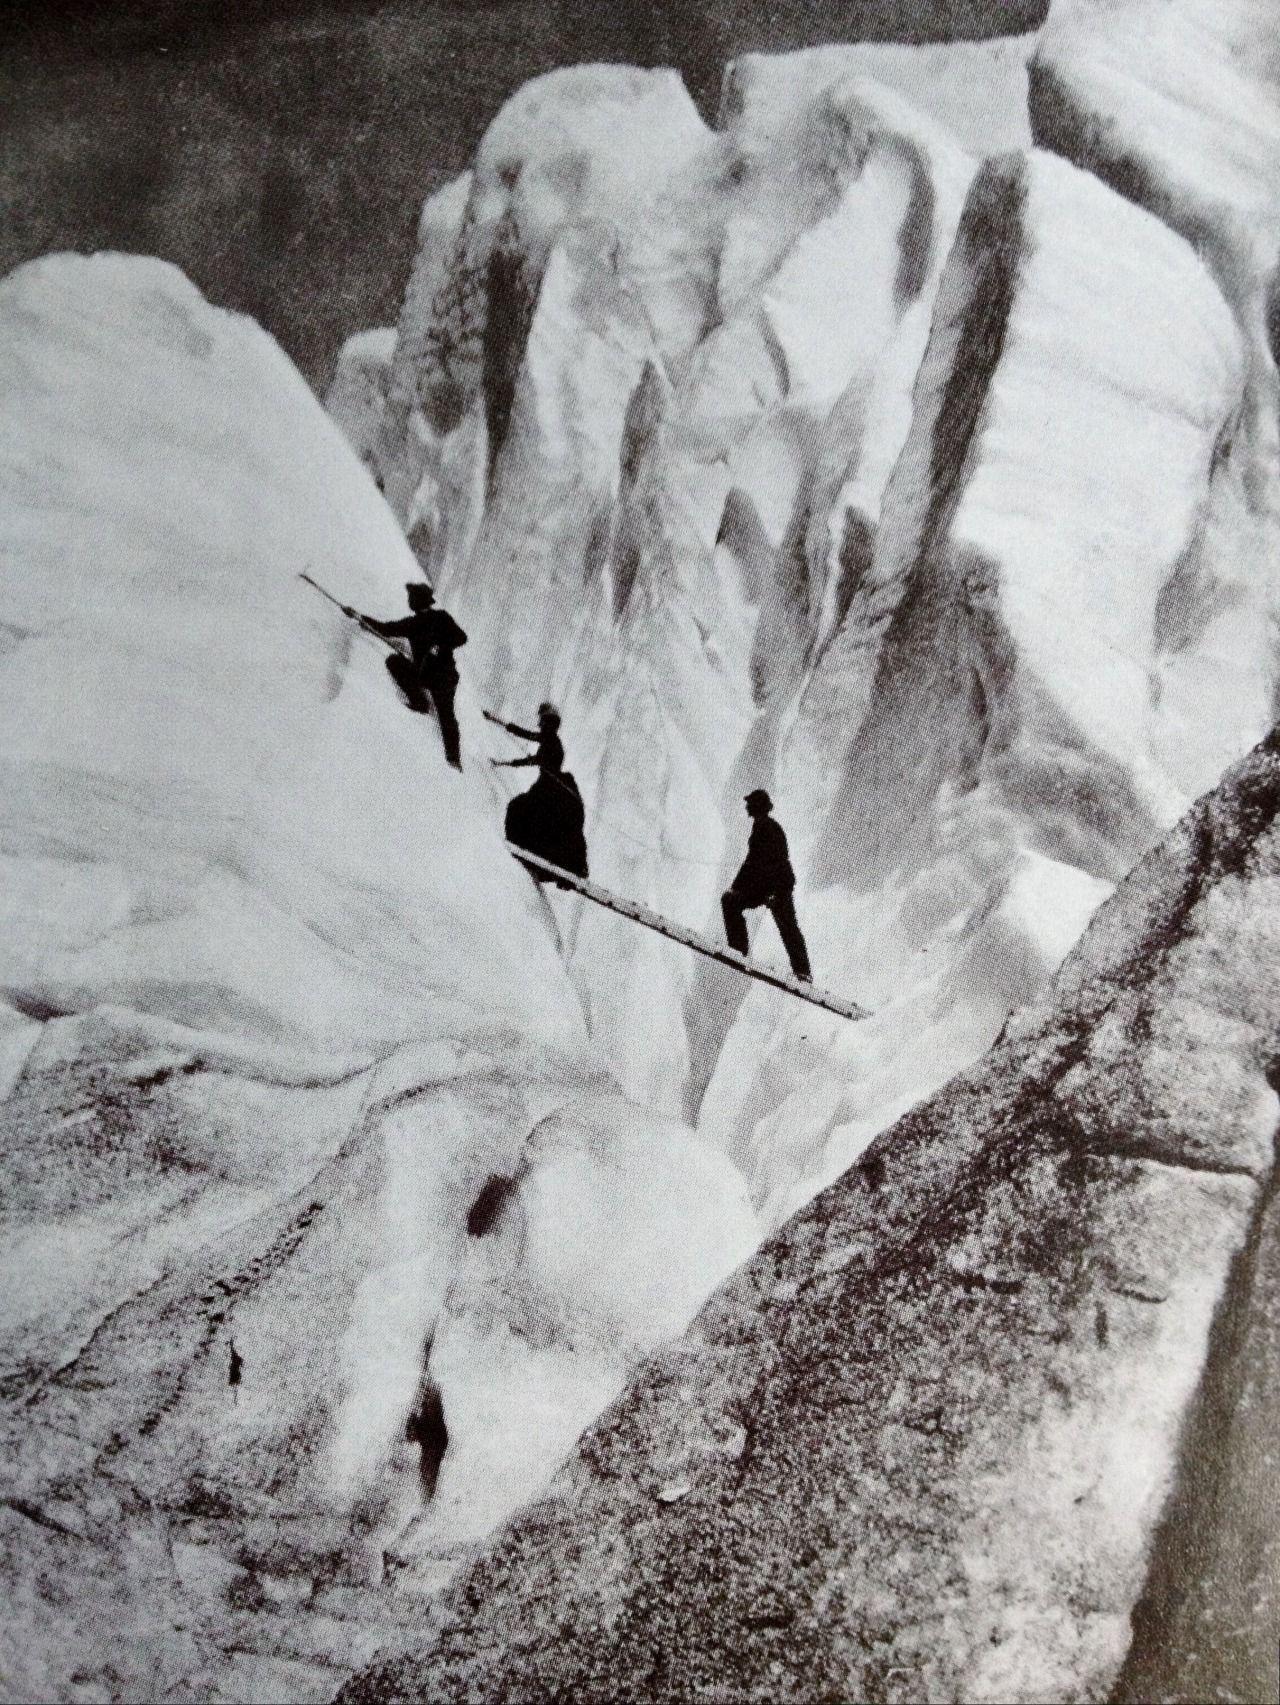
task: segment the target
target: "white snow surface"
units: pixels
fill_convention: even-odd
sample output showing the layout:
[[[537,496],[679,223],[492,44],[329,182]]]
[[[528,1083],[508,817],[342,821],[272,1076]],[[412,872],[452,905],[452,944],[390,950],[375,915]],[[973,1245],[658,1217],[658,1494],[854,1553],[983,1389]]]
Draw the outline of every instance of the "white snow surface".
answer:
[[[1232,236],[1246,246],[1261,272],[1275,271],[1274,225],[1280,201],[1280,32],[1271,0],[1054,0],[1036,50],[1037,70],[1057,81],[1085,121],[1081,140],[1115,161],[1124,156],[1139,174],[1135,189],[1140,199],[1161,196],[1171,220],[1235,226]]]
[[[484,773],[457,776],[443,764],[431,721],[392,714],[382,650],[298,578],[304,569],[356,605],[397,614],[417,565],[366,475],[279,349],[247,320],[209,309],[182,276],[162,264],[105,256],[33,263],[0,286],[5,507],[1,568],[7,643],[0,667],[0,710],[8,732],[0,765],[0,822],[5,870],[0,989],[19,1008],[69,1014],[104,1003],[367,1063],[400,1042],[473,1025],[479,1012],[519,1019],[568,1044],[581,1039],[581,1018],[557,968],[536,897],[516,879],[496,837]],[[482,992],[475,988],[475,962],[493,966]]]
[[[615,1099],[567,1105],[538,1125],[526,1151],[528,1167],[503,1205],[493,1234],[470,1242],[467,1258],[449,1290],[433,1341],[429,1368],[448,1394],[446,1417],[461,1441],[444,1458],[439,1487],[405,1542],[413,1550],[462,1537],[478,1538],[529,1496],[530,1486],[550,1479],[585,1423],[584,1383],[590,1391],[592,1414],[613,1399],[639,1355],[678,1336],[727,1269],[753,1252],[758,1232],[744,1187],[729,1192],[718,1157],[690,1140],[686,1128],[629,1110]],[[678,1245],[669,1234],[672,1225],[683,1227]]]
[[[387,408],[391,365],[397,349],[398,337],[395,328],[379,328],[355,334],[347,340],[340,353],[333,381],[325,397],[325,408],[364,461],[373,468],[377,465],[377,439],[382,431]]]
[[[753,137],[775,133],[786,124],[785,116],[823,89],[850,80],[868,80],[896,92],[944,128],[962,147],[979,156],[1028,145],[1031,139],[1027,110],[1027,66],[1040,38],[1036,33],[977,41],[911,45],[890,42],[830,44],[776,55],[756,53],[739,56],[727,67],[721,102],[721,123],[732,129],[740,112],[742,129]]]
[[[1032,127],[1043,144],[1103,176],[1188,238],[1208,266],[1237,316],[1249,362],[1245,393],[1216,446],[1211,491],[1188,572],[1172,587],[1164,617],[1167,694],[1185,702],[1185,723],[1199,723],[1198,744],[1214,752],[1214,774],[1235,756],[1236,729],[1254,724],[1257,704],[1270,693],[1280,609],[1275,545],[1280,532],[1280,383],[1276,367],[1280,296],[1280,34],[1271,0],[1117,0],[1055,0],[1032,65]],[[1203,692],[1203,658],[1218,658],[1216,703]],[[1176,658],[1190,640],[1192,680],[1189,684]]]
[[[460,182],[427,206],[424,246],[398,334],[417,362],[402,421],[389,410],[388,461],[419,476],[401,511],[430,574],[476,636],[470,676],[492,709],[525,720],[547,695],[562,708],[569,763],[585,793],[593,876],[690,926],[718,930],[718,896],[746,845],[741,793],[769,786],[800,872],[799,906],[820,981],[877,1010],[858,1028],[801,1007],[571,900],[557,899],[569,964],[593,1030],[636,1099],[697,1120],[702,1136],[743,1163],[770,1224],[852,1161],[870,1136],[988,1046],[1011,1011],[1040,988],[1111,885],[1179,812],[1269,726],[1275,688],[1274,542],[1262,437],[1245,429],[1256,373],[1248,329],[1184,236],[1082,170],[1028,148],[1027,63],[1034,39],[948,48],[840,47],[738,61],[728,73],[718,130],[699,131],[674,104],[667,153],[643,144],[626,204],[494,201],[493,166],[594,185],[595,167],[568,174],[564,161],[600,147],[605,182],[614,157],[573,73],[539,80],[536,123],[524,124],[517,96],[477,156],[486,212],[524,284],[525,334],[516,353],[505,316],[509,408],[492,443],[493,404],[477,359],[496,310],[467,255],[477,193]],[[596,68],[591,99],[632,99],[632,73]],[[1000,286],[1009,304],[985,322],[978,305]],[[434,408],[443,372],[454,381],[447,417]],[[767,918],[756,951],[780,955]]]

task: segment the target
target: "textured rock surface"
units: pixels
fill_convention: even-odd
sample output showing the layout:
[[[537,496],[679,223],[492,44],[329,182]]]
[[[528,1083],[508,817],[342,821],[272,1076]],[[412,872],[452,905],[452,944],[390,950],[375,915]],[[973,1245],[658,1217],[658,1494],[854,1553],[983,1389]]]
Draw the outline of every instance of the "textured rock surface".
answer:
[[[1183,1444],[1176,1496],[1159,1532],[1151,1577],[1134,1617],[1135,1639],[1114,1693],[1118,1705],[1143,1705],[1147,1701],[1275,1701],[1279,1690],[1274,1633],[1280,1613],[1280,1251],[1277,1199],[1274,1182],[1215,1329],[1213,1361]]]
[[[1119,1672],[1178,1465],[1179,1440],[1204,1378],[1217,1313],[1272,1235],[1260,1222],[1274,1176],[1280,1003],[1280,740],[1273,736],[1202,801],[1108,902],[1048,993],[981,1064],[885,1134],[855,1168],[785,1227],[708,1305],[682,1344],[655,1359],[590,1431],[546,1498],[517,1517],[446,1600],[432,1640],[416,1660],[373,1669],[344,1692],[348,1700],[693,1697],[716,1699],[1065,1700],[1105,1697]],[[1248,1404],[1239,1422],[1264,1451],[1263,1420]],[[1275,1366],[1251,1376],[1262,1398]]]

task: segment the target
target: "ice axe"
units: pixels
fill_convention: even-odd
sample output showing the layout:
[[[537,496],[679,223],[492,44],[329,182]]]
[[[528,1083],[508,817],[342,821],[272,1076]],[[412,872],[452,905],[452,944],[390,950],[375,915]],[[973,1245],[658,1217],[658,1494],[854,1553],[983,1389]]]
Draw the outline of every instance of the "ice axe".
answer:
[[[348,608],[338,599],[305,571],[300,571],[299,577],[345,614]]]
[[[400,651],[400,647],[372,628],[360,614],[354,611],[316,581],[306,571],[300,571],[299,577],[333,605],[348,619],[355,621],[365,633],[378,640],[393,651]]]
[[[346,616],[363,624],[363,619],[313,578],[306,571],[300,571],[299,576],[302,580],[318,592]]]

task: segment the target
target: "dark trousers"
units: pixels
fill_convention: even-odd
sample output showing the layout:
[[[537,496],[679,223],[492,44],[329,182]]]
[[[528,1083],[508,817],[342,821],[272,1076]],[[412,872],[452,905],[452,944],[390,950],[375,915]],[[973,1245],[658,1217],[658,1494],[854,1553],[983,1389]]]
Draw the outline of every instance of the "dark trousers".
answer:
[[[461,770],[460,753],[460,733],[454,709],[454,702],[458,681],[456,672],[425,672],[420,675],[411,661],[400,653],[393,651],[387,657],[386,666],[411,709],[421,714],[430,714],[433,706],[440,726],[441,737],[447,761],[456,769]]]
[[[722,897],[722,908],[728,945],[744,955],[748,953],[749,943],[744,911],[764,905],[771,912],[788,955],[793,974],[800,978],[809,978],[811,972],[807,949],[796,915],[792,891],[788,889],[769,895],[744,894],[731,888]]]

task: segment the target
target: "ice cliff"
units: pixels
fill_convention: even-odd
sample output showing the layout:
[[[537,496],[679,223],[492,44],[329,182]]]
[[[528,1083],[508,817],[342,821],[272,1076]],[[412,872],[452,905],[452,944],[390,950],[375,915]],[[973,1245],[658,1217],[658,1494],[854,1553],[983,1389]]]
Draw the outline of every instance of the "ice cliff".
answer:
[[[642,1352],[680,1331],[711,1285],[754,1246],[755,1222],[736,1172],[676,1122],[625,1103],[589,1038],[543,902],[505,852],[487,765],[448,769],[433,725],[398,706],[376,646],[298,577],[305,569],[360,606],[395,612],[418,566],[370,479],[288,361],[255,325],[210,307],[181,275],[156,261],[51,257],[0,284],[0,484],[4,489],[0,983],[5,1075],[3,1566],[7,1602],[0,1665],[9,1698],[72,1695],[85,1679],[126,1697],[326,1698],[396,1598],[392,1581],[371,1608],[368,1592],[389,1570],[412,1593],[546,1477]],[[464,695],[463,736],[475,747],[483,723]]]
[[[1274,300],[1275,79],[1260,6],[1100,6],[1059,5],[1039,38],[938,48],[840,46],[732,64],[715,128],[705,126],[670,73],[579,67],[529,84],[498,115],[469,173],[430,199],[395,341],[359,343],[341,360],[332,406],[383,486],[429,576],[482,637],[469,658],[475,688],[496,711],[526,716],[547,695],[560,703],[599,880],[694,927],[719,930],[717,898],[743,849],[742,792],[767,785],[799,859],[801,915],[820,980],[875,1010],[856,1028],[804,1010],[575,903],[562,907],[565,956],[592,1029],[636,1098],[685,1117],[744,1168],[765,1219],[774,1225],[850,1164],[878,1130],[989,1047],[1010,1011],[1039,991],[1102,898],[1187,805],[1271,725],[1276,693],[1276,382],[1264,311]],[[779,957],[767,919],[756,951]]]

